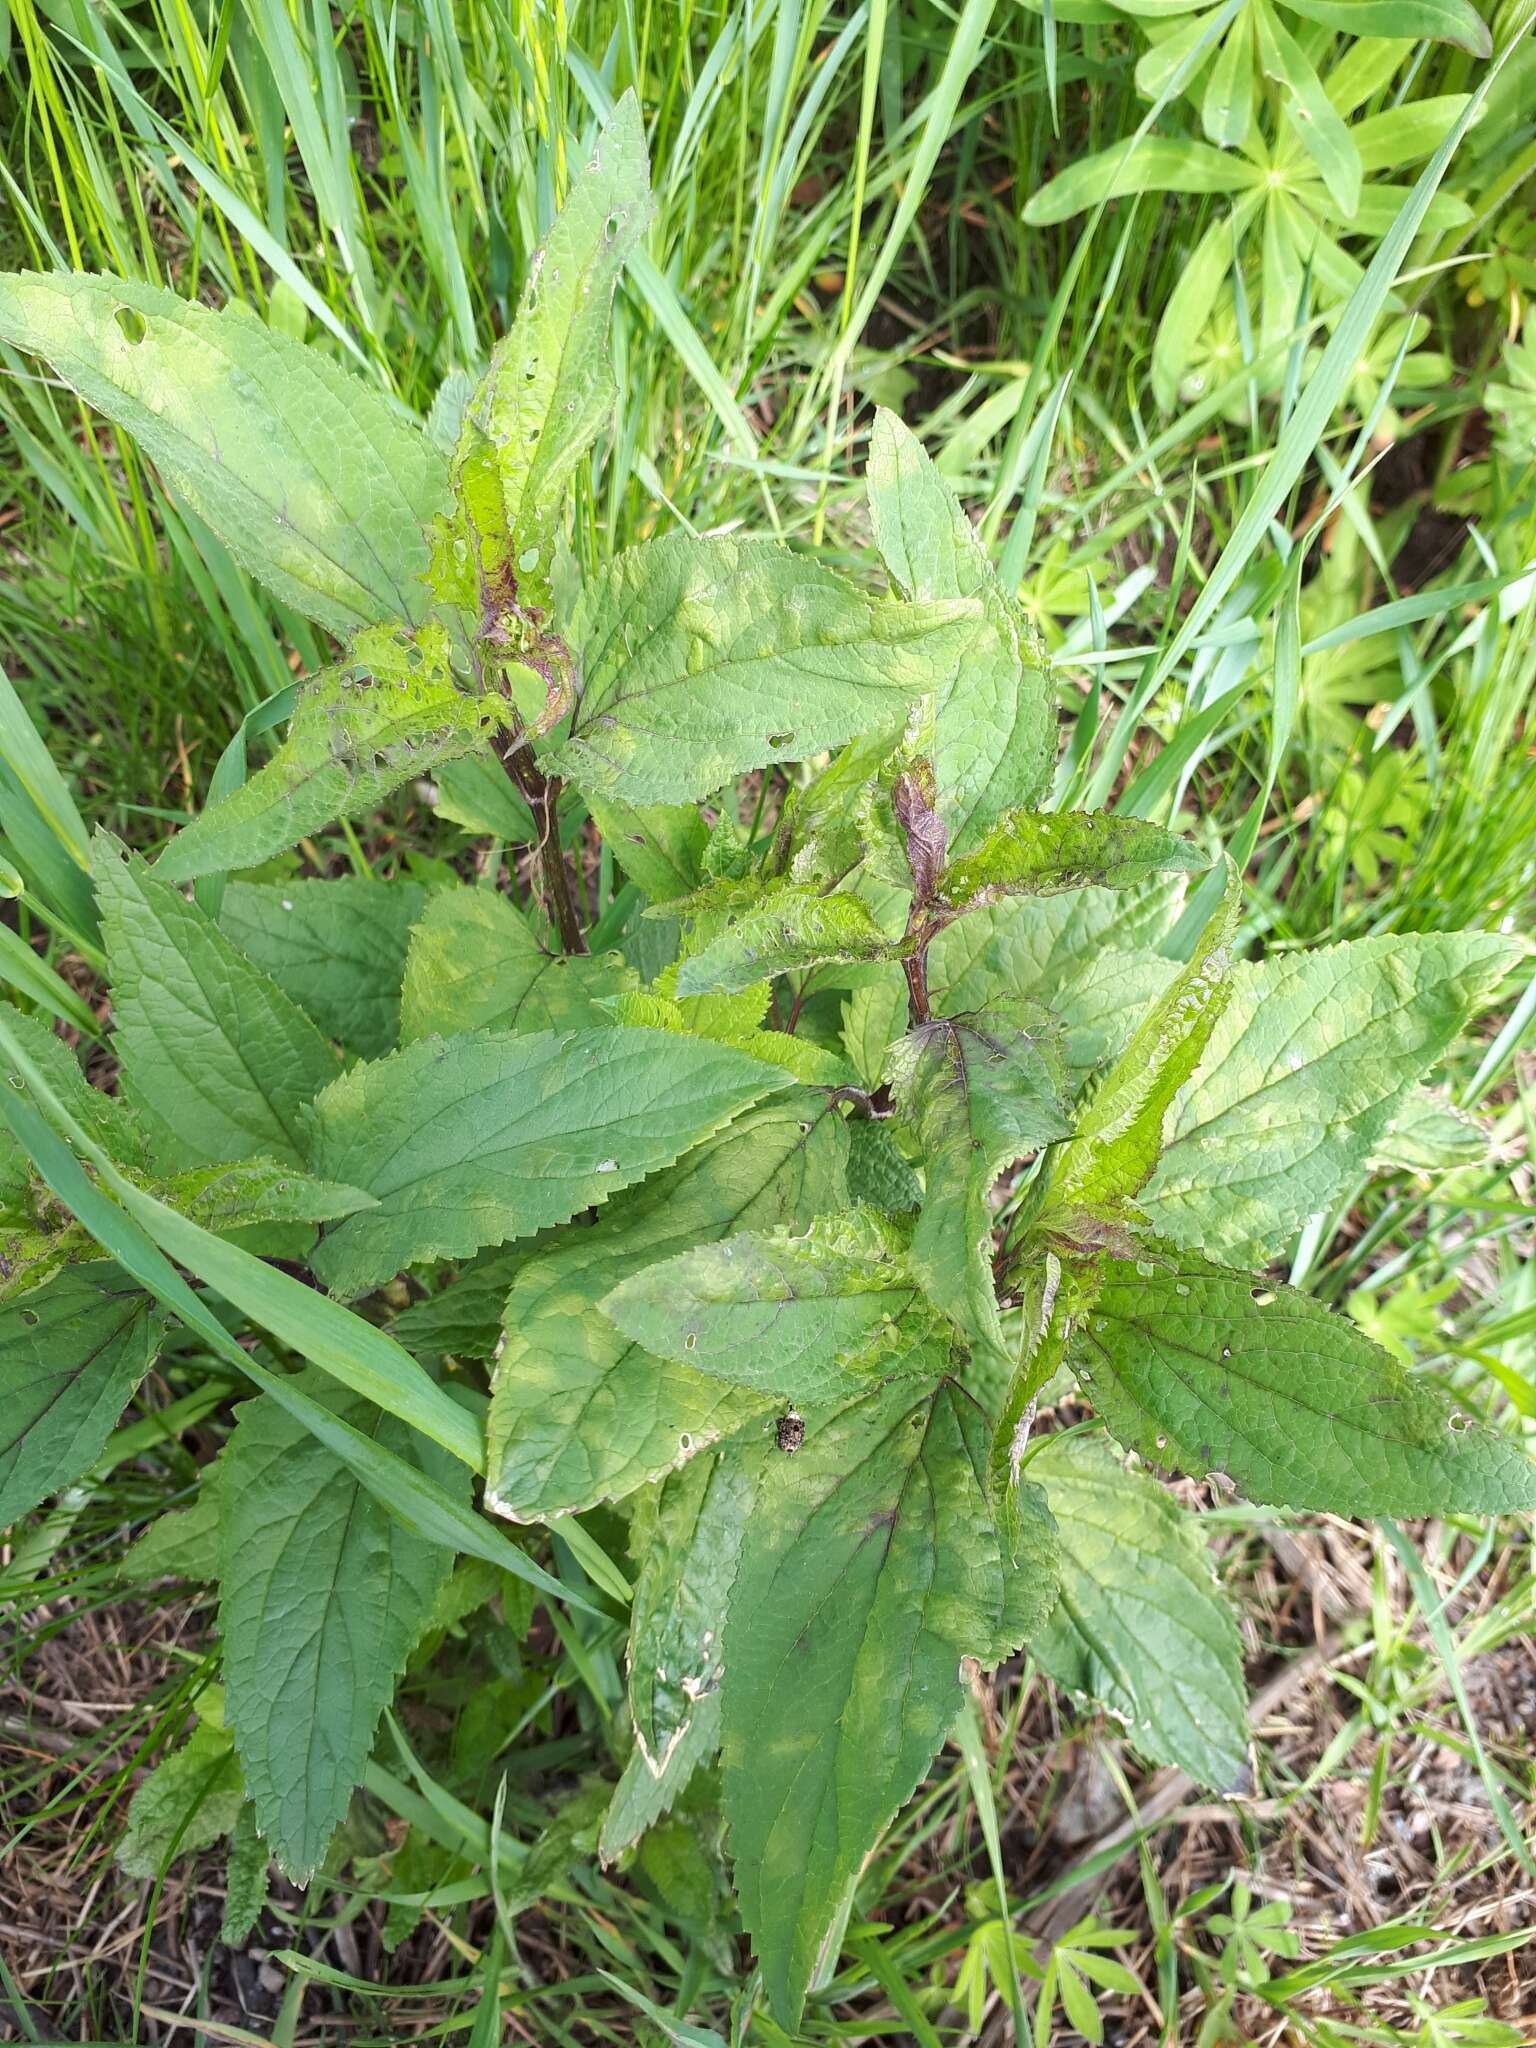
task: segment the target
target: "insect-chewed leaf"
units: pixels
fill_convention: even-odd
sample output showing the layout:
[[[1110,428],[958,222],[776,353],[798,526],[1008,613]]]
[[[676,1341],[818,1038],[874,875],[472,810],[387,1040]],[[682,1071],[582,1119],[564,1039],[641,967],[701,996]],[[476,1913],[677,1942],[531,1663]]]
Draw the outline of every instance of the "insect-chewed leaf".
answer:
[[[845,892],[823,893],[813,887],[792,882],[776,882],[744,906],[713,939],[678,965],[675,987],[679,997],[740,991],[775,975],[830,962],[851,962],[889,958],[895,948],[864,900]]]
[[[1004,1606],[1000,1557],[985,1488],[986,1428],[978,1410],[952,1382],[934,1389],[898,1379],[811,1423],[803,1449],[790,1459],[770,1447],[755,1455],[756,1489],[727,1619],[723,1697],[724,1801],[742,1916],[754,1940],[775,2018],[794,2033],[806,1989],[847,1895],[876,1839],[917,1785],[959,1710],[961,1657],[991,1654]]]
[[[256,865],[337,818],[367,814],[403,783],[483,744],[510,713],[503,699],[471,695],[457,685],[450,667],[446,629],[432,621],[413,635],[378,627],[357,635],[348,660],[309,678],[277,754],[246,783],[214,803],[172,840],[155,864],[160,880],[178,882],[200,875]]]
[[[899,1113],[913,1132],[925,1176],[925,1194],[911,1249],[911,1263],[928,1297],[960,1326],[971,1342],[998,1355],[1003,1347],[992,1274],[990,1189],[1003,1168],[1071,1135],[1063,1103],[1064,1079],[1048,1017],[1027,1003],[1014,1003],[964,1019],[937,1019],[920,1026],[890,1050],[887,1068]]]
[[[873,1373],[938,1376],[947,1364],[947,1342],[941,1344],[899,1241],[873,1210],[819,1218],[806,1233],[741,1234],[694,1248],[637,1272],[604,1297],[599,1306],[621,1331],[651,1353],[747,1388],[808,1404],[837,1399]]]
[[[1175,1104],[1168,1147],[1140,1201],[1159,1232],[1182,1244],[1259,1261],[1278,1252],[1307,1216],[1338,1199],[1366,1164],[1423,1073],[1444,1054],[1520,955],[1518,944],[1491,933],[1374,936],[1235,970],[1231,1000],[1213,1032],[1197,1077]]]
[[[0,1528],[8,1527],[37,1502],[80,1476],[98,1458],[123,1408],[154,1359],[162,1323],[148,1297],[111,1263],[98,1262],[59,1274],[0,1309]]]
[[[1051,1439],[1031,1456],[1028,1473],[1043,1488],[1061,1532],[1061,1594],[1048,1623],[1032,1644],[1032,1655],[1059,1685],[1106,1708],[1125,1724],[1134,1748],[1154,1762],[1176,1766],[1218,1792],[1237,1789],[1247,1764],[1248,1734],[1241,1648],[1236,1622],[1218,1587],[1198,1524],[1146,1473],[1129,1470],[1102,1443],[1067,1435]]]
[[[623,267],[644,234],[651,210],[644,125],[638,101],[630,91],[620,99],[531,265],[514,323],[494,352],[483,382],[469,407],[452,466],[460,504],[447,525],[448,561],[442,566],[461,602],[477,603],[474,574],[463,589],[463,567],[478,568],[487,585],[516,593],[517,608],[548,614],[552,606],[550,570],[565,497],[577,464],[610,416],[617,395],[608,337],[612,298]]]
[[[728,1595],[736,1572],[753,1489],[741,1459],[719,1454],[698,1458],[666,1479],[661,1490],[635,1589],[628,1650],[628,1695],[636,1739],[648,1769],[659,1778],[702,1702],[719,1691],[723,1666],[723,1636]]]
[[[809,1226],[815,1216],[844,1206],[847,1135],[841,1119],[821,1098],[793,1092],[749,1111],[677,1164],[614,1204],[591,1229],[570,1236],[523,1267],[506,1302],[505,1347],[498,1360],[488,1421],[487,1506],[518,1520],[540,1519],[621,1497],[712,1444],[770,1415],[770,1398],[650,1355],[592,1307],[628,1276],[681,1250],[743,1230]]]
[[[1114,1436],[1144,1457],[1197,1475],[1222,1470],[1254,1501],[1354,1515],[1408,1516],[1456,1511],[1493,1514],[1536,1507],[1536,1466],[1516,1440],[1460,1412],[1445,1394],[1407,1370],[1343,1316],[1290,1287],[1270,1288],[1186,1254],[1169,1253],[1139,1262],[1104,1260],[1095,1299],[1074,1333],[1071,1360]]]
[[[432,1034],[484,1029],[517,1033],[600,1026],[612,1021],[601,1000],[635,988],[639,978],[616,951],[588,957],[547,953],[519,909],[505,897],[485,888],[435,890],[410,938],[401,1010],[401,1036],[407,1043]]]
[[[405,1530],[304,1426],[264,1395],[243,1407],[224,1459],[220,1495],[223,1547],[220,1613],[228,1717],[260,1828],[283,1870],[302,1881],[317,1867],[369,1758],[375,1727],[452,1564],[449,1552]],[[452,1458],[317,1372],[308,1371],[300,1382],[308,1395],[467,1499],[467,1473]]]
[[[341,636],[363,625],[425,615],[426,525],[447,502],[447,464],[441,453],[379,390],[233,305],[219,313],[147,284],[102,276],[27,273],[0,278],[0,339],[43,356],[78,395],[133,435],[178,495],[219,535],[239,563],[289,605]]]
[[[587,798],[594,822],[618,863],[652,905],[671,902],[696,890],[701,883],[703,856],[711,834],[697,807],[683,804],[627,804],[618,799],[592,795]]]
[[[303,879],[274,884],[233,882],[225,890],[219,925],[241,953],[271,978],[332,1039],[364,1057],[379,1057],[393,1049],[399,1034],[401,986],[410,931],[426,906],[427,890],[410,880],[347,876],[334,879]]]
[[[1038,801],[1048,780],[1055,728],[1054,704],[1045,660],[1028,627],[1006,601],[985,551],[957,499],[918,442],[893,413],[880,409],[872,429],[867,484],[875,540],[893,582],[912,599],[977,598],[983,619],[964,663],[934,696],[931,748],[939,811],[952,852],[971,846],[984,828],[1007,810]]]
[[[382,1061],[356,1066],[314,1104],[311,1155],[315,1172],[374,1194],[378,1206],[341,1222],[314,1253],[313,1268],[330,1289],[348,1298],[422,1260],[460,1256],[564,1221],[672,1162],[743,1109],[788,1085],[783,1073],[730,1048],[676,1033],[614,1028],[576,1033],[472,1033],[417,1041]]]
[[[146,1123],[157,1160],[169,1170],[263,1155],[298,1166],[304,1153],[298,1111],[340,1071],[337,1055],[309,1019],[277,986],[239,955],[218,927],[196,906],[102,832],[95,842],[93,865],[113,988],[116,1047],[127,1095]]]
[[[1160,873],[1195,873],[1209,866],[1208,858],[1179,837],[1144,821],[1095,813],[1037,813],[1018,810],[1000,820],[972,853],[950,864],[938,884],[941,897],[956,911],[982,906],[1014,894],[1049,895],[1088,886],[1133,887]]]
[[[1063,1203],[1112,1215],[1143,1187],[1157,1164],[1169,1112],[1180,1088],[1196,1070],[1230,994],[1232,965],[1230,949],[1241,902],[1241,878],[1230,862],[1225,893],[1187,961],[1156,1000],[1093,1095],[1081,1119],[1078,1134],[1059,1160],[1057,1183]]]
[[[677,535],[629,549],[585,588],[573,628],[586,677],[568,740],[551,764],[585,792],[641,803],[687,801],[707,796],[740,772],[778,761],[804,759],[879,725],[899,721],[906,703],[950,680],[977,630],[976,605],[965,600],[902,603],[872,599],[826,568],[771,542]]]

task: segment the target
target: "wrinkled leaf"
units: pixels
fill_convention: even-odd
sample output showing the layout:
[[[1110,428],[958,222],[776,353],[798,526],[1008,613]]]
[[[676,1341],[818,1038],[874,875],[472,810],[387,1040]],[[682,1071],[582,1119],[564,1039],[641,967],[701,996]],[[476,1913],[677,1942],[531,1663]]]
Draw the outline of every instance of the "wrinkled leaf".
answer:
[[[328,1288],[349,1298],[415,1262],[463,1255],[557,1224],[664,1166],[787,1080],[780,1072],[734,1050],[690,1037],[635,1028],[570,1033],[471,1034],[419,1040],[383,1061],[356,1066],[314,1104],[311,1155],[316,1172],[375,1195],[377,1207],[343,1221],[324,1238],[311,1263]]]
[[[401,1037],[406,1043],[432,1035],[483,1029],[519,1033],[594,1027],[611,1021],[602,1000],[634,987],[638,978],[617,952],[569,956],[545,951],[524,915],[505,897],[483,887],[434,891],[410,938],[401,1009]]]
[[[1353,1515],[1414,1516],[1452,1511],[1495,1514],[1536,1506],[1536,1466],[1515,1439],[1466,1416],[1433,1384],[1412,1374],[1344,1317],[1294,1289],[1268,1287],[1184,1253],[1139,1262],[1104,1260],[1096,1298],[1073,1334],[1072,1361],[1112,1434],[1144,1458],[1197,1475],[1223,1470],[1253,1501]]]
[[[747,902],[718,935],[679,964],[675,985],[679,997],[744,990],[769,977],[829,962],[850,962],[890,957],[892,945],[882,927],[863,900],[846,892],[824,893],[796,882],[777,882]]]
[[[393,1049],[398,1039],[401,989],[410,930],[426,906],[427,891],[404,877],[384,881],[360,875],[331,879],[303,879],[274,884],[230,883],[225,892],[218,923],[240,952],[267,975],[315,1022],[324,1035],[366,1058],[379,1057]]]
[[[1160,873],[1195,873],[1209,866],[1208,858],[1184,840],[1144,821],[1095,813],[1014,813],[999,821],[973,853],[949,865],[940,882],[940,895],[957,912],[995,903],[1010,895],[1047,895],[1088,886],[1133,888]]]

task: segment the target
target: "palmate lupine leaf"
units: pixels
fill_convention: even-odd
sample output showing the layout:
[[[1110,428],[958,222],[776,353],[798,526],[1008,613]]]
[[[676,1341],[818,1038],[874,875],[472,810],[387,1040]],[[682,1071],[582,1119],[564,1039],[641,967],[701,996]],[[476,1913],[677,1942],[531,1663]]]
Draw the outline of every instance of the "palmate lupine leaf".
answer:
[[[312,1022],[272,981],[241,957],[211,918],[106,835],[95,842],[93,864],[112,984],[115,1024],[114,1046],[121,1064],[125,1092],[146,1126],[157,1165],[173,1170],[261,1156],[299,1167],[306,1151],[299,1109],[340,1072],[339,1058]]]
[[[592,1227],[529,1259],[505,1303],[505,1345],[498,1359],[487,1431],[487,1505],[516,1520],[538,1519],[622,1497],[710,1446],[771,1417],[770,1398],[651,1355],[594,1307],[626,1278],[682,1250],[742,1231],[808,1227],[816,1216],[845,1206],[848,1137],[840,1116],[819,1097],[793,1090],[748,1111],[666,1171],[620,1199]]]
[[[1262,1503],[1363,1516],[1509,1512],[1536,1506],[1536,1466],[1515,1439],[1461,1412],[1450,1398],[1368,1339],[1350,1320],[1294,1289],[1269,1287],[1188,1254],[1164,1253],[1138,1261],[1103,1260],[1090,1306],[1075,1327],[1070,1359],[1113,1435],[1148,1460],[1192,1473],[1224,1471],[1249,1498]]]
[[[1342,1196],[1387,1133],[1420,1076],[1444,1054],[1520,956],[1520,944],[1494,934],[1471,932],[1377,936],[1236,968],[1225,1014],[1216,1022],[1195,1079],[1176,1100],[1166,1148],[1140,1200],[1159,1233],[1194,1248],[1257,1263],[1279,1252],[1306,1217]]]
[[[214,803],[171,841],[156,863],[156,874],[168,883],[259,864],[338,818],[365,815],[406,782],[484,745],[510,714],[505,700],[461,689],[450,664],[447,630],[434,620],[413,635],[377,627],[356,636],[347,660],[308,679],[278,752],[250,780]]]
[[[0,277],[0,339],[43,358],[83,399],[132,434],[175,492],[226,543],[237,562],[292,607],[342,637],[361,626],[422,618],[427,610],[425,525],[447,504],[447,462],[424,434],[375,387],[264,323],[238,304],[217,312],[154,286],[107,276],[23,274]]]
[[[352,1297],[413,1263],[464,1255],[560,1223],[672,1162],[751,1104],[787,1086],[785,1074],[729,1047],[674,1033],[614,1028],[573,1033],[478,1033],[420,1040],[382,1061],[356,1066],[314,1103],[309,1155],[315,1172],[374,1194],[377,1206],[341,1221],[313,1255],[314,1270],[335,1293]]]
[[[1043,1489],[1060,1533],[1060,1600],[1030,1646],[1035,1659],[1056,1682],[1080,1698],[1105,1707],[1124,1723],[1134,1748],[1154,1762],[1173,1765],[1218,1792],[1238,1787],[1247,1762],[1248,1734],[1241,1651],[1236,1621],[1219,1591],[1199,1526],[1150,1475],[1127,1468],[1103,1443],[1070,1435],[1054,1437],[1032,1453],[1027,1472]]]
[[[644,804],[705,798],[738,773],[779,761],[805,759],[880,725],[899,725],[911,700],[947,684],[977,631],[977,607],[968,599],[906,603],[874,599],[820,565],[773,543],[678,534],[619,554],[584,590],[571,631],[582,658],[585,679],[568,738],[550,764],[586,793]]]
[[[243,1407],[223,1460],[220,1496],[222,1551],[220,1615],[227,1714],[261,1832],[284,1871],[303,1883],[318,1865],[369,1759],[375,1727],[452,1564],[449,1552],[407,1532],[365,1491],[354,1474],[277,1404],[263,1396]],[[467,1501],[469,1476],[449,1455],[312,1370],[299,1381],[303,1392]]]

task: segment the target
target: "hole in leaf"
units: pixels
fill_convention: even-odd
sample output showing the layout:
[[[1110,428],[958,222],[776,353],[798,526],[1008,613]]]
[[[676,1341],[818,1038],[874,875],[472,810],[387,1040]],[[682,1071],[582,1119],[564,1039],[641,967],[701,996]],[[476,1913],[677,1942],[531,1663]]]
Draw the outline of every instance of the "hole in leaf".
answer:
[[[144,339],[147,332],[147,323],[144,315],[136,309],[126,305],[118,305],[114,311],[115,322],[123,336],[131,344],[137,345]]]

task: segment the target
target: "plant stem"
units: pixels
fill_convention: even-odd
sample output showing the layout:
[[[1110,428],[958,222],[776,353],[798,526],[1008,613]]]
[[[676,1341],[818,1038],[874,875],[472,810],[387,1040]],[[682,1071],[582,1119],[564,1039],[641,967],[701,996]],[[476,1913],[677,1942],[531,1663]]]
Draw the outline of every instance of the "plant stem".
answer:
[[[926,976],[926,943],[902,962],[908,986],[910,1021],[914,1026],[928,1022],[931,1014]]]
[[[545,776],[531,756],[525,732],[518,724],[496,750],[504,770],[528,802],[538,829],[538,848],[547,899],[560,936],[562,950],[566,955],[584,954],[589,950],[573,895],[570,873],[565,863],[560,844],[557,809],[561,786],[559,777]]]

